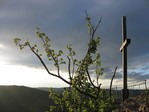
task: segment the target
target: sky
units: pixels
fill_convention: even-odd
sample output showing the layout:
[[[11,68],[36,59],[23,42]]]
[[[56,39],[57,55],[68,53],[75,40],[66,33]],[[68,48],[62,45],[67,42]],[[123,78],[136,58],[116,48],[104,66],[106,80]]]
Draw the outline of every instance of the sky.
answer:
[[[119,50],[121,46],[122,42],[122,16],[127,16],[127,38],[131,38],[131,43],[128,47],[128,82],[132,83],[133,82],[140,81],[149,80],[149,20],[149,0],[82,0],[0,0],[0,85],[20,85],[32,87],[62,87],[67,85],[60,80],[56,78],[49,75],[41,64],[37,57],[33,55],[29,49],[19,50],[13,42],[14,37],[20,38],[24,41],[29,40],[32,44],[36,43],[40,45],[41,43],[36,37],[36,27],[39,27],[41,31],[46,33],[52,41],[53,48],[57,50],[57,49],[61,49],[65,51],[66,44],[72,44],[73,48],[77,51],[77,56],[81,58],[86,53],[84,52],[87,48],[87,43],[89,39],[89,35],[87,31],[84,11],[87,10],[94,24],[102,17],[101,23],[97,32],[97,34],[101,39],[101,43],[99,47],[99,51],[101,55],[102,65],[105,68],[104,73],[100,80],[103,84],[103,86],[109,85],[114,70],[117,65],[118,67],[117,73],[114,81],[114,85],[122,83],[122,70],[121,53]],[[49,67],[54,74],[56,71],[52,66],[52,65],[45,61]],[[66,77],[67,73],[64,69],[62,72],[63,76]]]

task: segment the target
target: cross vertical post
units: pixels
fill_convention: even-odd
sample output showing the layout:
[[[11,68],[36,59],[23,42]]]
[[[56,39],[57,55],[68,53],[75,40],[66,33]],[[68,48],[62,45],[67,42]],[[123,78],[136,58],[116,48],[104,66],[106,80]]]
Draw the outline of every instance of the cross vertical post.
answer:
[[[122,47],[121,45],[120,50],[122,53],[122,62],[123,74],[122,72],[123,76],[123,86],[122,95],[123,93],[122,97],[124,102],[129,96],[129,91],[127,87],[127,47],[130,43],[131,40],[129,39],[127,39],[127,35],[126,22],[126,16],[123,16],[122,19]]]

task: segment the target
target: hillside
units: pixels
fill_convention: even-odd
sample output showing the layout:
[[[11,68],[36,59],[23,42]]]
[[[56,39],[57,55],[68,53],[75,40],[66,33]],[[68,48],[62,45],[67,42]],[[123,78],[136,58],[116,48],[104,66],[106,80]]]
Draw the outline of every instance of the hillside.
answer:
[[[52,88],[53,91],[57,93],[62,93],[64,90],[64,88],[69,88],[67,87],[63,87],[61,88]],[[51,88],[46,88],[40,87],[42,88],[37,88],[37,89],[45,91],[49,91],[50,89]]]
[[[50,109],[49,108],[49,107],[52,103],[49,98],[49,91],[48,93],[49,88],[40,88],[34,89],[36,88],[30,88],[22,86],[0,86],[0,112],[44,112]],[[135,90],[130,91],[130,92],[132,96],[135,96],[139,94],[144,92],[145,91]],[[120,97],[121,99],[121,91],[113,91],[112,93],[115,95]],[[61,93],[63,90],[63,88],[53,88],[53,90],[59,93]],[[119,101],[121,101],[120,98]]]
[[[125,102],[121,104],[119,108],[112,111],[113,112],[149,112],[149,91],[146,91],[142,93],[142,94],[135,97],[131,97],[124,101]]]
[[[49,109],[50,102],[49,97],[49,92],[36,89],[20,86],[0,86],[0,112],[44,112]]]

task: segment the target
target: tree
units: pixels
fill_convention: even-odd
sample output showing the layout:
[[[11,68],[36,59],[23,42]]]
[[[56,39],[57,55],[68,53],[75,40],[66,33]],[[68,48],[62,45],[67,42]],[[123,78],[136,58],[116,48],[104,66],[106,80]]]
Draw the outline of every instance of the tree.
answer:
[[[69,85],[69,87],[64,89],[63,93],[61,94],[55,93],[51,88],[50,93],[50,98],[54,101],[54,105],[50,106],[50,112],[63,112],[61,111],[70,112],[103,112],[111,110],[113,107],[113,103],[114,101],[110,95],[104,90],[99,87],[101,87],[101,83],[99,83],[99,76],[103,75],[103,68],[101,67],[100,54],[98,51],[98,47],[100,44],[100,37],[95,37],[95,34],[101,22],[101,17],[99,20],[96,26],[93,25],[90,18],[86,12],[86,18],[88,31],[90,38],[88,44],[88,48],[84,58],[80,60],[75,58],[75,57],[77,53],[73,49],[71,45],[67,45],[68,54],[67,57],[67,61],[63,58],[63,54],[64,54],[62,50],[58,50],[58,52],[57,53],[55,49],[52,49],[51,41],[47,35],[45,33],[41,32],[39,28],[37,28],[37,32],[36,33],[38,38],[42,40],[44,50],[48,60],[53,63],[53,64],[57,70],[57,74],[53,73],[49,70],[42,57],[42,55],[36,44],[32,46],[29,41],[24,42],[26,43],[20,43],[21,39],[20,38],[16,38],[15,37],[14,42],[21,50],[25,47],[29,47],[33,54],[37,56],[43,66],[48,73],[49,74],[60,79]],[[60,71],[62,66],[67,65],[68,73],[69,78],[67,79],[61,76],[61,75]],[[91,77],[90,68],[94,66],[95,78]]]

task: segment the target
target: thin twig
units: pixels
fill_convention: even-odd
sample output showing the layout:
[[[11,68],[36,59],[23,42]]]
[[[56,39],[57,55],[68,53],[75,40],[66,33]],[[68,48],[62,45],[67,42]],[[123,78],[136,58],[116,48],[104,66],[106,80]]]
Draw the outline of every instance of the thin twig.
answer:
[[[93,26],[93,32],[91,37],[93,38],[95,34],[95,33],[99,26],[101,22],[102,18],[103,17],[101,17],[98,22],[98,25],[97,23],[95,30]]]
[[[68,61],[68,72],[70,81],[72,80],[71,73],[71,69],[70,71],[71,67],[71,61],[69,57],[67,55]]]

